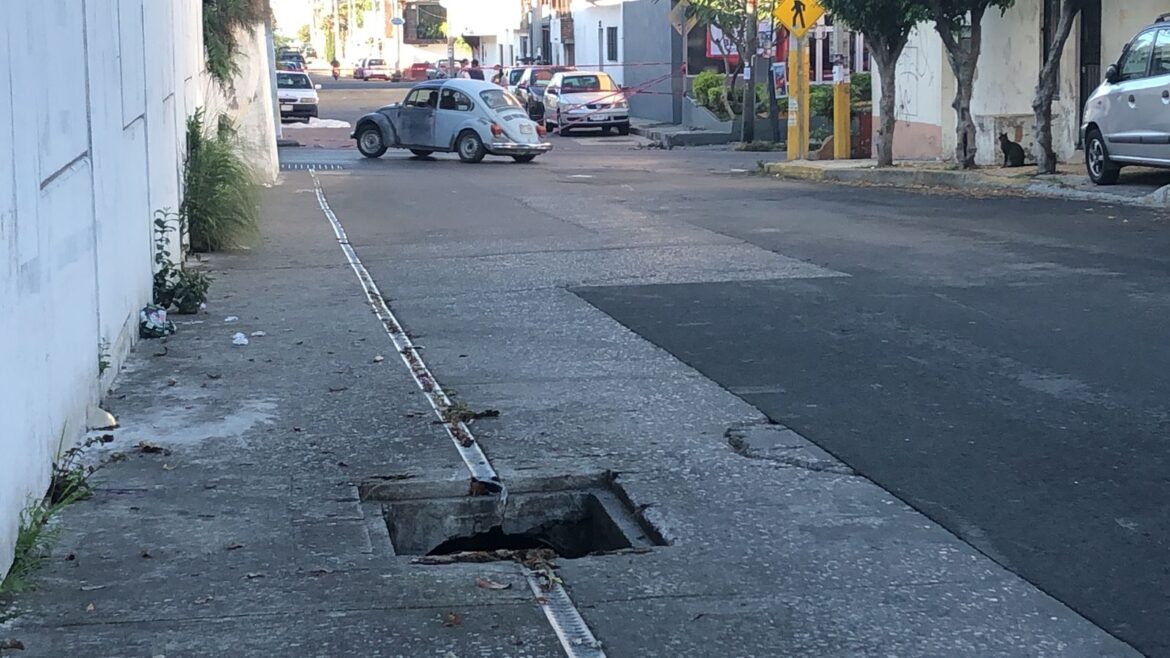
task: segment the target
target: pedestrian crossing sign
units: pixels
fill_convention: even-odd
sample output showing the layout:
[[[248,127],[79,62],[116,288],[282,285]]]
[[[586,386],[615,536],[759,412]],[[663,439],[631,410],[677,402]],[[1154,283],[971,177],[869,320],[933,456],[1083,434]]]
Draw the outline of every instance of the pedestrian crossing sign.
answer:
[[[779,0],[774,11],[775,18],[783,24],[796,38],[804,37],[809,30],[813,28],[825,13],[824,9],[819,0]]]

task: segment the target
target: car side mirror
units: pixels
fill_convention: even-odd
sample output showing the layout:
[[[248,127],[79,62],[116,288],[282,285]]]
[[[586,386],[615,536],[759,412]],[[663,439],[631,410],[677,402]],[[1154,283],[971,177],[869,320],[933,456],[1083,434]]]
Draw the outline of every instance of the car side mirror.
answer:
[[[1116,64],[1110,64],[1105,71],[1105,79],[1108,83],[1113,84],[1117,83],[1120,79],[1120,72]]]
[[[314,88],[317,90],[321,90],[323,88],[321,84],[318,83],[317,85],[316,83]]]

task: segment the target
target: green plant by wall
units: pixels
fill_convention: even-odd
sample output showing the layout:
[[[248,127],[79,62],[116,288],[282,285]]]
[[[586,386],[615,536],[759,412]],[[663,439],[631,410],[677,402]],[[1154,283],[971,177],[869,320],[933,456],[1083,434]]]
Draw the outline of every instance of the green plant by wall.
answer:
[[[207,130],[202,109],[195,112],[187,121],[187,151],[183,169],[184,197],[178,213],[189,234],[193,251],[213,251],[245,245],[258,235],[259,217],[259,192],[253,173],[241,155],[239,142],[230,121],[220,118],[213,133]]]
[[[198,311],[207,298],[207,293],[212,281],[211,277],[199,271],[190,269],[179,270],[172,288],[172,298],[179,314],[192,314]]]
[[[697,75],[692,84],[692,88],[695,100],[697,104],[710,108],[713,100],[718,100],[718,97],[713,97],[712,93],[725,86],[724,75],[711,70],[705,70]]]
[[[270,20],[271,10],[268,0],[203,0],[202,6],[204,39],[207,69],[210,76],[222,87],[226,88],[230,87],[233,76],[239,72],[237,58],[239,54],[238,32],[252,33],[258,24]]]
[[[856,73],[851,75],[851,100],[854,105],[863,104],[872,102],[872,77],[871,73],[866,72]]]
[[[93,491],[88,479],[101,465],[85,465],[79,462],[82,455],[90,446],[107,441],[107,437],[93,437],[72,448],[62,451],[65,433],[63,429],[59,443],[58,456],[53,465],[49,489],[42,499],[29,503],[22,512],[19,522],[13,562],[0,586],[0,594],[18,592],[31,588],[30,576],[43,563],[60,533],[59,529],[49,527],[50,520],[67,505],[90,497]]]

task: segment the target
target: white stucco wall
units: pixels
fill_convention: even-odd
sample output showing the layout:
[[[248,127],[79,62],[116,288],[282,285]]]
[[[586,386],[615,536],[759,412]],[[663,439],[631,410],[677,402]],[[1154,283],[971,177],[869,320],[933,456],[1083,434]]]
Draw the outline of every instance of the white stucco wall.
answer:
[[[1043,60],[1040,0],[1020,0],[1003,15],[994,10],[984,17],[982,49],[971,107],[979,130],[977,162],[986,165],[1002,161],[997,139],[1000,131],[1021,142],[1030,154],[1034,141],[1031,103]],[[924,24],[914,33],[899,64],[899,123],[895,141],[896,156],[914,158],[951,158],[956,140],[954,132],[955,119],[951,104],[956,80],[948,67],[941,41],[930,24]],[[1062,57],[1059,98],[1054,103],[1054,147],[1061,160],[1070,161],[1077,157],[1079,86],[1079,45],[1080,23],[1074,27]],[[1105,1],[1102,11],[1102,69],[1117,58],[1126,42],[1167,8],[1162,0],[1128,0],[1124,3]],[[876,107],[880,88],[875,70],[874,99]],[[936,133],[941,136],[937,143],[927,138]]]
[[[46,491],[51,463],[63,440],[67,448],[83,433],[85,409],[106,391],[136,334],[138,309],[150,299],[152,270],[152,214],[158,208],[178,208],[185,117],[206,100],[200,0],[8,0],[0,3],[0,397],[6,404],[5,429],[0,435],[0,577],[9,568],[21,510]],[[271,112],[264,126],[259,61],[243,66],[256,80],[240,82],[246,98],[236,105],[242,127],[255,132],[254,141],[275,140]],[[98,365],[101,343],[108,343],[112,367],[100,378]]]
[[[624,84],[624,61],[623,46],[626,35],[623,25],[621,4],[613,4],[594,6],[587,3],[573,3],[572,8],[574,23],[575,55],[577,68],[588,70],[605,70],[619,86]],[[606,60],[607,30],[611,27],[618,27],[617,61]],[[602,37],[599,44],[599,23]]]

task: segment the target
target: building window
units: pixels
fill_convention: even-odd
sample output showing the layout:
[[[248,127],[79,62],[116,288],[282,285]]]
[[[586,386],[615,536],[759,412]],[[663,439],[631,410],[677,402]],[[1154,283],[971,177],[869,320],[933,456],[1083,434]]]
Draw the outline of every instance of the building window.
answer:
[[[606,28],[607,43],[606,44],[606,55],[607,61],[614,62],[618,61],[618,27],[615,26]]]
[[[407,2],[403,16],[405,23],[403,33],[405,43],[421,44],[430,43],[443,43],[447,40],[443,30],[447,22],[447,9],[436,0]]]

